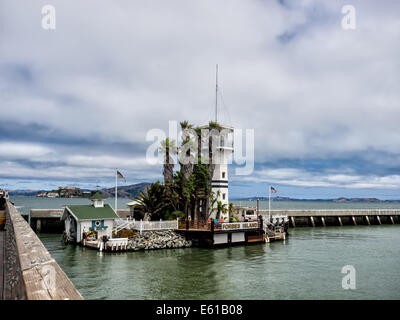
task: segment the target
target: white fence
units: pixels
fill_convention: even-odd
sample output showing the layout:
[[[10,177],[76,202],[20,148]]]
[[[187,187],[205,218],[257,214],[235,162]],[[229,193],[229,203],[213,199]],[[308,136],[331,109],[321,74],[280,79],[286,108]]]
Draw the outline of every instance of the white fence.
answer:
[[[166,221],[151,221],[135,220],[125,219],[127,220],[120,219],[115,221],[116,225],[113,230],[113,231],[117,232],[123,229],[134,229],[141,232],[145,231],[149,231],[168,230],[178,230],[178,219],[174,220]]]

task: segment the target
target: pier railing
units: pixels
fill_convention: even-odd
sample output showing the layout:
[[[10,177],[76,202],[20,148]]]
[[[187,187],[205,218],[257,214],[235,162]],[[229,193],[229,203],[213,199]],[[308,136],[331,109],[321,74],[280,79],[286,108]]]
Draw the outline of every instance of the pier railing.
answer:
[[[82,296],[47,250],[29,225],[12,204],[8,200],[6,208],[6,228],[5,247],[4,290],[4,299],[9,300],[82,300]]]
[[[256,229],[260,228],[260,224],[259,220],[255,221],[247,222],[230,222],[232,223],[224,222],[215,222],[215,220],[204,221],[202,220],[187,220],[181,219],[179,221],[178,228],[181,230],[189,230],[210,231],[214,231],[235,230]]]
[[[391,216],[400,215],[400,209],[315,209],[305,210],[307,209],[299,210],[281,210],[271,210],[271,216],[280,215],[286,215],[290,217],[295,216],[366,216],[364,215],[373,216],[379,216],[386,215]],[[259,214],[261,214],[265,216],[269,214],[269,210],[259,210]]]
[[[124,220],[120,219],[116,221],[116,226],[113,231],[117,232],[123,229],[133,229],[141,232],[146,231],[153,231],[170,230],[174,230],[178,229],[178,224],[179,224],[178,220],[158,221],[152,221],[134,220],[128,219]]]

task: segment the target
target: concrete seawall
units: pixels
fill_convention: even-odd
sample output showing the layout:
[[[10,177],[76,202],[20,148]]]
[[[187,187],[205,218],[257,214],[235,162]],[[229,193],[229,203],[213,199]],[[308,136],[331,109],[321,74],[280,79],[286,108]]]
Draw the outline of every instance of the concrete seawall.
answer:
[[[5,259],[1,262],[4,268],[4,281],[0,285],[3,295],[3,300],[83,300],[82,296],[44,246],[25,220],[11,203],[7,201],[6,214],[6,226],[4,243]]]

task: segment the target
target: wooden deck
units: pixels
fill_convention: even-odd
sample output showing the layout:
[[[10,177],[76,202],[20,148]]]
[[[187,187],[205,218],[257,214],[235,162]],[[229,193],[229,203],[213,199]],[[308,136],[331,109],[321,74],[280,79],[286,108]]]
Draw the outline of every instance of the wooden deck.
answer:
[[[22,279],[26,293],[26,299],[31,300],[79,300],[83,299],[81,295],[57,263],[50,254],[22,216],[19,213],[12,204],[8,203],[9,216],[7,216],[10,220],[13,230],[13,234],[15,246],[14,253],[19,261],[20,267],[22,274]]]
[[[4,266],[5,262],[4,247],[4,241],[5,231],[0,231],[0,300],[3,300],[4,282]]]

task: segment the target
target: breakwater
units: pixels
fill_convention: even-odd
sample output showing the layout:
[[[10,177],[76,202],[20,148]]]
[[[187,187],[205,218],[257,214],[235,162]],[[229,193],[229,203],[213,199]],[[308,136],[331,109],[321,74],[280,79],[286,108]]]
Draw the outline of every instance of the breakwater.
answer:
[[[303,227],[317,227],[340,226],[345,226],[352,225],[352,226],[365,225],[400,224],[400,209],[387,209],[383,210],[379,209],[357,209],[345,210],[337,209],[327,210],[271,210],[271,217],[284,215],[289,217],[290,228]],[[259,210],[259,214],[263,215],[264,217],[268,216],[269,212],[268,210]]]
[[[135,251],[144,250],[148,250],[174,248],[186,248],[192,246],[192,242],[186,240],[183,236],[176,232],[172,231],[147,231],[142,234],[135,237],[129,239],[127,249]]]

